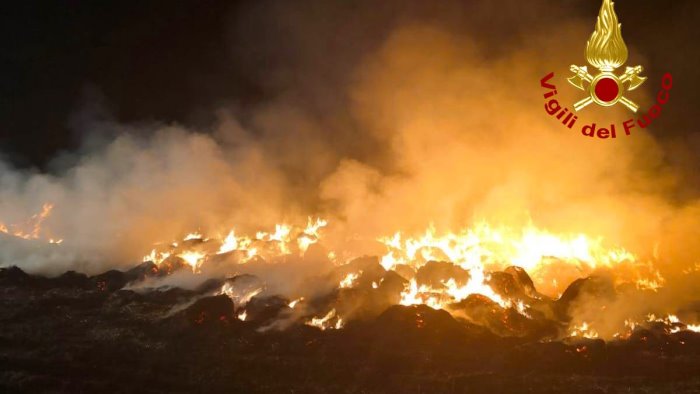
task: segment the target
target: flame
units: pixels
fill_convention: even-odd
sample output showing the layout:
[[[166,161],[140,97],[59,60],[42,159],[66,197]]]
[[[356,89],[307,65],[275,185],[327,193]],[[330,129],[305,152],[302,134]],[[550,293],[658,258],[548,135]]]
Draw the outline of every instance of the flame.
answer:
[[[6,225],[0,221],[0,233],[4,233],[16,237],[28,240],[37,240],[41,238],[42,226],[44,222],[51,214],[55,204],[49,203],[44,203],[40,212],[31,216],[25,223],[19,224],[12,224]],[[59,244],[63,242],[63,239],[56,240],[50,237],[47,241],[51,244]]]
[[[239,248],[239,244],[234,231],[235,230],[231,230],[225,238],[217,253],[218,254],[223,254],[235,250]]]
[[[227,295],[234,303],[238,308],[243,307],[254,297],[259,294],[263,292],[264,288],[261,287],[253,289],[242,289],[233,285],[233,284],[226,282],[222,287],[218,294]]]
[[[529,307],[521,300],[520,300],[515,303],[515,309],[522,315],[532,320],[532,316],[528,313],[527,309]]]
[[[336,317],[337,314],[335,309],[331,309],[325,316],[321,317],[314,317],[310,320],[305,323],[307,325],[319,328],[319,329],[324,330],[331,328],[334,329],[338,329],[342,328],[344,324],[342,318],[337,318],[335,324],[331,323],[332,319]]]
[[[479,294],[487,297],[504,308],[510,308],[513,304],[510,300],[506,300],[493,291],[491,287],[485,284],[486,277],[482,271],[478,270],[473,270],[469,281],[464,286],[459,286],[455,279],[451,278],[442,283],[444,287],[441,289],[435,289],[425,285],[419,287],[415,279],[411,279],[401,294],[401,305],[409,305],[424,304],[434,309],[447,309],[449,304],[461,301],[473,294]]]
[[[244,310],[244,311],[238,314],[237,317],[239,320],[244,321],[246,320],[247,316],[247,311]]]
[[[408,282],[397,296],[400,305],[425,305],[434,309],[452,310],[454,304],[478,294],[491,300],[502,308],[509,308],[531,320],[530,307],[525,300],[505,297],[497,293],[489,284],[491,271],[500,270],[512,265],[523,267],[533,279],[539,292],[543,290],[559,295],[572,280],[589,275],[599,268],[611,269],[626,282],[633,283],[640,289],[656,290],[663,285],[664,280],[650,262],[641,262],[633,253],[621,248],[607,248],[601,239],[584,234],[555,234],[538,228],[531,224],[518,229],[483,222],[456,232],[438,233],[432,225],[417,236],[408,236],[399,232],[378,239],[386,249],[380,261],[385,270],[395,270],[400,265],[407,265],[416,270],[431,261],[448,261],[468,271],[470,279],[465,283],[454,278],[446,278],[436,285],[419,284],[415,278],[408,277]],[[239,234],[233,228],[223,237],[207,238],[200,232],[187,234],[184,238],[197,239],[202,242],[178,242],[162,243],[143,258],[158,264],[173,256],[183,259],[196,275],[214,255],[230,254],[226,261],[236,264],[244,264],[254,258],[271,259],[292,254],[303,255],[310,245],[322,239],[322,228],[327,226],[327,220],[308,218],[306,226],[302,227],[282,223],[274,226],[274,232],[257,231],[254,236]],[[322,329],[341,328],[346,321],[333,309],[325,315],[314,317],[304,323]],[[236,289],[228,282],[220,291],[229,296],[239,308],[264,289]],[[590,338],[598,337],[599,333],[587,322],[572,326],[571,335]],[[337,288],[353,288],[363,272],[359,270],[347,273],[337,283]],[[354,257],[343,250],[331,251],[327,254],[333,265],[343,265]],[[631,318],[626,324],[631,332],[637,324]],[[371,282],[372,289],[379,289],[382,280]],[[289,308],[295,308],[301,298],[288,303]],[[572,276],[561,276],[566,269],[573,272]],[[615,337],[629,336],[618,332]]]
[[[169,257],[170,257],[170,253],[164,252],[159,252],[155,250],[157,249],[152,249],[150,253],[144,256],[142,260],[145,262],[151,261],[158,265],[160,265],[163,261]]]
[[[655,292],[659,289],[663,287],[664,280],[657,271],[655,274],[658,276],[658,280],[651,279],[641,278],[636,281],[636,285],[638,289],[643,290],[650,290]]]
[[[556,235],[537,228],[531,224],[519,231],[504,226],[495,227],[483,222],[471,228],[467,228],[457,233],[438,234],[433,226],[429,227],[424,234],[414,238],[404,237],[399,231],[392,236],[378,239],[386,246],[388,251],[379,261],[387,271],[399,264],[406,264],[418,268],[431,260],[452,262],[470,271],[474,282],[469,284],[473,289],[484,284],[477,279],[485,276],[484,270],[502,269],[510,265],[520,266],[526,270],[541,291],[551,294],[560,294],[570,281],[557,280],[548,269],[552,264],[563,264],[573,269],[577,278],[592,273],[595,269],[603,267],[610,268],[626,263],[634,266],[633,274],[641,276],[632,278],[629,281],[638,281],[638,287],[659,288],[663,283],[663,279],[657,271],[649,269],[647,263],[638,261],[635,255],[621,248],[606,248],[601,238],[594,238],[583,234],[565,235]],[[482,289],[481,294],[488,296],[488,290]],[[642,276],[644,272],[643,268],[649,271],[648,275]]]
[[[677,316],[678,315],[670,314],[664,317],[656,317],[653,313],[647,315],[647,322],[656,323],[661,323],[665,325],[665,331],[669,333],[676,333],[684,330],[696,332],[700,332],[700,324],[687,324],[681,321]]]
[[[417,283],[415,279],[411,279],[401,294],[401,299],[399,303],[406,306],[423,304],[435,309],[441,309],[443,305],[439,298],[439,295],[434,292],[428,287],[424,285],[418,287]]]
[[[178,257],[182,258],[185,262],[191,266],[193,271],[196,271],[203,262],[206,257],[205,253],[194,251],[188,251],[178,255]]]
[[[353,287],[354,283],[359,277],[362,273],[361,269],[358,273],[351,273],[347,274],[345,278],[340,281],[339,286],[341,288],[349,288]]]
[[[448,261],[468,271],[470,279],[465,283],[454,278],[444,279],[433,287],[419,284],[415,278],[407,277],[408,282],[398,296],[400,305],[425,305],[435,309],[450,309],[451,305],[476,294],[486,297],[503,308],[511,308],[528,319],[530,306],[524,300],[507,298],[497,293],[489,284],[490,272],[514,265],[524,268],[534,281],[538,290],[558,294],[575,278],[587,276],[599,268],[615,269],[615,275],[643,290],[656,291],[664,285],[665,280],[650,262],[643,262],[634,254],[624,249],[607,247],[601,238],[582,234],[556,234],[538,228],[531,224],[518,229],[505,226],[494,226],[482,221],[471,227],[454,232],[439,233],[432,225],[416,236],[409,236],[399,232],[378,239],[386,250],[379,261],[385,270],[395,270],[402,264],[418,270],[430,261]],[[328,224],[325,219],[308,217],[305,226],[295,226],[284,223],[275,224],[273,231],[257,231],[254,236],[239,234],[232,228],[222,237],[208,237],[201,231],[187,233],[180,240],[156,244],[142,259],[159,265],[176,256],[189,266],[195,274],[201,273],[201,268],[216,256],[230,254],[223,257],[236,264],[244,264],[255,258],[266,260],[293,254],[302,256],[311,245],[320,241]],[[52,212],[54,205],[46,202],[39,213],[34,214],[23,224],[0,224],[0,231],[24,239],[41,239],[42,225]],[[254,297],[264,291],[264,287],[241,289],[227,281],[218,292],[232,298],[237,308],[243,307]],[[674,333],[684,330],[700,332],[700,324],[683,324],[676,315],[669,314],[661,319],[650,313],[646,318],[646,323],[663,323],[667,332]],[[324,329],[344,327],[345,319],[333,308],[324,316],[312,318],[304,324]],[[570,327],[570,336],[597,338],[599,334],[588,321]],[[330,250],[327,255],[332,264],[341,265],[356,257],[344,250]],[[348,272],[337,284],[337,288],[353,288],[363,272]],[[619,331],[614,335],[618,338],[628,337],[641,323],[631,317],[623,322],[627,332]],[[561,267],[574,270],[575,276],[571,278],[561,276]],[[370,282],[373,289],[378,289],[384,279]],[[46,238],[50,244],[60,244],[64,239]],[[300,298],[287,303],[291,309],[305,298]],[[244,321],[248,314],[244,310],[236,316]]]
[[[182,238],[182,242],[160,243],[148,254],[143,257],[143,261],[151,261],[158,265],[171,256],[176,256],[184,260],[196,272],[210,256],[236,252],[241,252],[237,258],[239,263],[245,263],[257,256],[265,258],[289,254],[296,252],[303,254],[309,247],[320,239],[320,230],[328,224],[326,220],[308,218],[307,226],[302,229],[296,228],[287,224],[276,224],[274,232],[258,231],[255,236],[237,235],[234,229],[230,230],[224,238],[209,238],[198,232],[189,233]],[[185,242],[198,239],[201,243],[194,245]],[[212,243],[217,245],[215,251],[210,251]]]
[[[385,270],[398,270],[400,264],[418,270],[430,261],[447,261],[469,272],[469,278],[466,282],[450,277],[428,286],[407,275],[407,284],[397,296],[400,305],[425,305],[435,309],[451,310],[453,305],[473,295],[480,295],[489,299],[502,308],[510,308],[530,320],[530,307],[526,300],[506,297],[496,292],[490,285],[490,273],[513,265],[522,267],[532,278],[538,291],[559,296],[572,280],[593,274],[597,269],[614,270],[616,279],[624,283],[631,283],[640,289],[655,291],[664,285],[664,279],[654,267],[651,261],[642,261],[632,253],[619,247],[607,247],[601,238],[582,234],[555,234],[529,224],[523,227],[493,226],[484,221],[456,232],[439,233],[432,225],[414,237],[399,232],[378,239],[385,249],[380,261]],[[160,265],[168,258],[179,257],[191,267],[193,273],[199,274],[207,263],[220,255],[230,264],[246,264],[254,258],[269,261],[288,255],[302,256],[311,244],[321,241],[328,221],[309,217],[305,226],[298,226],[282,223],[275,225],[273,231],[257,231],[253,236],[240,233],[232,229],[224,236],[208,238],[205,234],[198,232],[185,235],[183,241],[196,239],[200,242],[167,242],[156,245],[143,259]],[[333,309],[322,316],[311,317],[305,324],[323,329],[343,327],[345,317]],[[239,308],[264,289],[237,289],[228,281],[219,292],[228,295]],[[570,328],[570,335],[591,338],[598,337],[600,332],[593,329],[590,322],[580,322]],[[355,287],[363,272],[358,270],[346,274],[335,283],[338,289]],[[331,250],[328,255],[332,265],[342,265],[357,257],[344,250]],[[638,324],[631,318],[625,323],[630,332]],[[372,289],[378,289],[384,278],[371,281]],[[287,303],[290,308],[295,308],[303,297]],[[538,293],[529,297],[539,298]]]
[[[397,264],[409,264],[416,261],[419,265],[431,260],[449,260],[467,269],[480,267],[484,262],[488,264],[507,261],[511,264],[520,266],[529,271],[535,269],[542,264],[545,257],[555,257],[561,259],[587,262],[594,266],[609,265],[626,260],[634,260],[634,255],[624,250],[615,250],[605,251],[601,249],[601,239],[592,239],[582,234],[571,236],[558,236],[538,229],[531,225],[522,230],[520,234],[512,229],[505,227],[495,228],[486,223],[481,223],[472,228],[465,229],[458,233],[449,233],[439,236],[431,225],[420,238],[410,238],[403,241],[400,231],[390,238],[379,238],[391,251],[381,258],[385,268],[390,268]]]
[[[598,334],[595,330],[590,327],[589,323],[583,322],[579,325],[575,325],[572,329],[570,333],[570,337],[580,337],[592,339],[598,338]]]
[[[304,300],[304,297],[302,297],[292,301],[288,304],[289,308],[290,308],[294,309],[296,305],[300,302]]]
[[[598,16],[595,30],[587,43],[585,53],[585,57],[591,65],[603,71],[612,71],[622,65],[627,61],[628,51],[621,33],[621,27],[614,9],[614,3],[610,0],[604,0]]]
[[[320,237],[319,231],[329,223],[325,220],[320,218],[313,220],[309,216],[308,220],[307,225],[303,232],[297,240],[299,249],[305,253],[309,246],[317,242]]]
[[[647,315],[647,321],[650,322],[656,322],[668,324],[673,324],[680,323],[680,319],[675,315],[673,314],[669,314],[665,317],[657,317],[652,313]]]
[[[203,239],[203,235],[198,232],[194,232],[187,234],[183,239],[183,241],[194,240],[199,240]]]

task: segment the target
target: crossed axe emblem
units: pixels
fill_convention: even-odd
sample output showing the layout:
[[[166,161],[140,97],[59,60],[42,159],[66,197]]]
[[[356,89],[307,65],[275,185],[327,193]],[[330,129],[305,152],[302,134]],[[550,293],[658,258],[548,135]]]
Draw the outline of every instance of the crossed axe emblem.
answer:
[[[642,84],[648,78],[639,76],[643,70],[643,66],[626,67],[626,71],[620,76],[615,75],[612,71],[602,71],[596,76],[591,75],[588,71],[587,66],[580,67],[573,64],[569,69],[575,74],[568,79],[569,83],[581,90],[585,91],[584,82],[589,82],[588,88],[589,96],[581,100],[574,104],[574,108],[577,112],[594,102],[603,106],[611,106],[619,102],[624,105],[632,111],[636,113],[639,108],[637,104],[623,96],[624,91],[632,91]],[[627,89],[624,89],[624,83],[629,83]]]

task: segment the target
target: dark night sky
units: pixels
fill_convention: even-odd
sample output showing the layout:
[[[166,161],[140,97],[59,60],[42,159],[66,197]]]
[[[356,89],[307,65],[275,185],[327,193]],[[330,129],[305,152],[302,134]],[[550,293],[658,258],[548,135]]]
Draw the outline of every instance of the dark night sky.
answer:
[[[0,151],[18,166],[42,166],[59,151],[74,149],[80,140],[71,127],[71,121],[86,102],[101,96],[107,108],[119,121],[127,122],[155,120],[188,123],[206,121],[208,110],[231,100],[242,106],[262,100],[270,93],[259,79],[237,67],[232,48],[248,44],[230,34],[246,4],[240,1],[199,0],[165,1],[150,0],[134,1],[111,0],[93,1],[65,0],[52,2],[22,1],[10,6],[4,4],[0,13],[0,35],[3,49],[0,55]],[[637,27],[624,31],[627,42],[644,42],[659,49],[648,53],[648,70],[673,70],[680,80],[674,99],[688,105],[677,105],[672,115],[677,121],[676,130],[683,129],[690,114],[680,112],[699,104],[697,71],[698,53],[695,24],[686,21],[700,21],[695,1],[620,1],[616,3],[624,24]],[[580,10],[581,15],[596,15],[600,2],[579,0],[566,2],[566,6]],[[271,32],[272,39],[285,40]],[[659,80],[651,71],[650,80]]]
[[[0,26],[3,43],[0,89],[0,150],[22,165],[42,164],[58,150],[72,148],[78,141],[70,129],[71,118],[87,100],[94,99],[97,92],[119,119],[127,122],[148,119],[187,121],[199,107],[209,107],[225,96],[251,97],[255,95],[243,80],[237,80],[225,42],[225,19],[230,16],[237,4],[230,1],[142,1],[134,2],[112,1],[75,1],[23,2],[2,11]]]

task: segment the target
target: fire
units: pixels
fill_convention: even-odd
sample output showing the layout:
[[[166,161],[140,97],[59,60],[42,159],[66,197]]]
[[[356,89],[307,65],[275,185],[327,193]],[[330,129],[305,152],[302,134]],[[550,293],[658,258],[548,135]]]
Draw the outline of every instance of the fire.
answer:
[[[353,287],[354,283],[359,277],[362,273],[361,269],[358,273],[349,273],[344,279],[340,281],[339,286],[341,288],[349,288]]]
[[[203,262],[206,256],[204,253],[195,251],[188,251],[178,255],[178,257],[182,258],[187,264],[191,266],[193,271],[196,271]]]
[[[687,324],[681,321],[677,316],[673,314],[669,314],[664,317],[657,317],[653,314],[647,314],[647,322],[654,323],[662,323],[666,327],[665,330],[670,333],[676,333],[684,330],[696,332],[700,332],[700,324]]]
[[[583,234],[567,235],[556,235],[530,225],[519,231],[506,227],[493,227],[486,223],[481,223],[456,233],[437,234],[435,227],[429,227],[423,235],[415,238],[406,238],[399,231],[390,237],[380,238],[388,250],[381,259],[382,266],[388,270],[400,264],[406,264],[417,268],[432,260],[441,261],[449,261],[469,270],[472,275],[483,276],[485,269],[502,269],[509,265],[515,265],[524,268],[536,283],[538,288],[546,293],[560,294],[569,281],[561,281],[548,272],[549,264],[562,263],[574,269],[579,277],[592,273],[597,268],[605,267],[610,268],[623,263],[645,265],[632,253],[620,248],[605,248],[601,238],[593,238]],[[652,270],[647,277],[633,277],[639,288],[657,289],[663,285],[663,279],[658,272]],[[488,290],[482,288],[480,293],[489,296]],[[479,284],[477,279],[471,285],[472,289]]]
[[[649,290],[656,291],[662,287],[663,279],[664,278],[659,278],[659,280],[647,279],[642,278],[637,280],[636,284],[637,288],[641,289],[645,289]]]
[[[411,264],[415,262],[419,264],[432,260],[447,259],[467,269],[485,265],[507,264],[520,266],[528,271],[535,270],[543,264],[546,257],[554,257],[574,263],[584,262],[593,267],[604,265],[609,266],[625,260],[635,261],[635,255],[622,249],[603,250],[600,239],[592,239],[582,234],[571,236],[557,236],[530,225],[519,233],[507,227],[495,228],[483,222],[476,226],[457,233],[438,235],[432,226],[419,238],[409,238],[402,241],[402,235],[398,231],[393,237],[380,239],[390,251],[381,260],[387,270],[397,264]]]
[[[598,338],[598,333],[593,329],[590,326],[587,322],[583,322],[579,325],[575,325],[572,329],[570,333],[570,337],[580,337],[587,338],[591,339]]]
[[[143,257],[143,261],[151,261],[158,265],[170,257],[177,257],[185,261],[196,273],[203,264],[215,255],[224,255],[230,253],[239,252],[237,258],[238,263],[245,263],[258,256],[265,258],[296,253],[303,254],[312,245],[320,240],[320,230],[328,224],[326,220],[309,218],[306,227],[302,229],[285,224],[276,224],[274,232],[259,231],[253,236],[237,235],[235,229],[231,229],[224,237],[216,237],[210,238],[197,231],[185,235],[180,242],[173,242],[164,247],[161,243],[149,253]]]
[[[304,297],[302,297],[292,301],[288,304],[289,308],[290,308],[294,309],[296,305],[300,302],[304,300]]]
[[[41,239],[42,225],[51,214],[55,204],[49,203],[44,203],[40,212],[31,216],[26,222],[19,224],[11,224],[7,225],[1,222],[0,223],[0,233],[4,233],[19,238],[29,240],[36,240]],[[51,244],[59,244],[63,242],[63,239],[58,239],[50,238],[46,241]]]
[[[224,239],[223,242],[218,251],[217,254],[222,254],[230,252],[239,249],[239,242],[235,235],[234,229],[233,231],[232,229]]]
[[[421,304],[437,309],[450,310],[450,306],[476,294],[485,297],[503,308],[511,308],[526,318],[531,318],[528,312],[530,307],[525,300],[507,298],[496,292],[490,285],[490,273],[511,266],[523,267],[534,281],[537,289],[545,294],[560,295],[572,280],[590,275],[597,269],[620,269],[619,279],[635,284],[638,289],[656,291],[664,285],[664,279],[650,262],[643,262],[634,254],[624,249],[607,247],[601,238],[582,234],[556,234],[538,228],[531,224],[519,229],[482,222],[456,232],[439,233],[432,225],[417,236],[408,236],[400,232],[377,239],[386,248],[380,259],[381,266],[386,270],[396,270],[404,275],[411,270],[416,271],[431,261],[448,262],[468,272],[468,281],[448,277],[430,285],[422,284],[409,274],[404,289],[398,294],[399,304],[407,306]],[[321,241],[328,223],[325,219],[309,217],[304,227],[284,223],[276,224],[271,231],[258,231],[251,235],[242,234],[232,228],[222,236],[210,236],[199,230],[188,233],[178,240],[158,244],[142,259],[159,265],[176,258],[198,275],[209,261],[225,262],[231,264],[245,264],[254,259],[269,261],[287,255],[303,256],[312,245]],[[0,225],[0,231],[24,239],[40,239],[41,226],[51,213],[54,205],[47,203],[24,224]],[[241,290],[226,282],[219,292],[230,297],[238,307],[242,307],[253,297],[263,292],[263,288]],[[333,308],[324,316],[311,318],[306,324],[324,329],[342,327],[345,321]],[[660,320],[651,315],[646,320],[664,322],[674,333],[682,329],[700,332],[700,325],[683,325],[673,314]],[[571,327],[570,335],[596,339],[599,334],[587,321]],[[345,250],[331,250],[326,252],[332,265],[343,265],[355,256]],[[336,285],[339,289],[355,287],[363,274],[362,270],[347,273]],[[630,333],[639,324],[631,317],[624,323]],[[383,278],[371,282],[372,289],[379,289]],[[299,298],[288,303],[289,308],[294,308],[304,298]],[[62,239],[47,238],[48,243],[61,244]],[[240,313],[238,318],[245,321],[246,311]],[[399,266],[410,267],[408,272]]]
[[[306,227],[298,239],[298,244],[300,251],[305,252],[309,247],[309,246],[315,243],[319,240],[320,236],[319,232],[321,228],[327,226],[328,222],[320,218],[313,220],[309,217]]]
[[[186,235],[183,240],[185,241],[192,240],[198,240],[203,238],[201,234],[198,232],[194,232]]]
[[[378,239],[386,248],[379,262],[385,270],[397,270],[402,266],[407,266],[415,272],[431,261],[446,261],[468,272],[468,281],[449,277],[431,285],[422,284],[409,275],[404,288],[399,295],[399,304],[408,306],[422,304],[432,308],[450,310],[452,304],[458,303],[472,295],[480,295],[489,299],[504,309],[510,308],[530,320],[529,307],[525,300],[503,297],[490,286],[490,273],[513,265],[521,267],[532,277],[537,289],[545,294],[560,295],[572,280],[590,275],[597,269],[616,269],[621,267],[627,276],[619,279],[636,284],[636,288],[657,291],[665,281],[649,262],[641,262],[633,253],[621,248],[607,248],[602,239],[582,234],[555,234],[538,228],[531,224],[518,230],[505,226],[496,227],[483,222],[457,232],[438,233],[432,226],[416,237],[407,236],[399,232]],[[303,256],[310,246],[322,240],[323,230],[329,223],[323,219],[309,217],[304,227],[282,223],[275,225],[272,232],[258,231],[252,236],[239,233],[232,229],[220,237],[210,237],[198,231],[187,234],[180,241],[157,245],[144,259],[160,265],[167,259],[178,258],[191,267],[193,273],[199,273],[208,262],[214,259],[232,264],[245,264],[254,259],[270,261],[282,256],[293,255]],[[324,329],[343,327],[343,319],[333,308],[326,315],[312,318],[306,324]],[[243,305],[263,289],[242,295],[227,282],[220,292],[231,297],[238,306]],[[335,286],[339,289],[355,287],[363,274],[362,270],[345,273]],[[341,266],[355,257],[343,250],[332,250],[327,253],[332,265]],[[585,322],[571,328],[571,335],[592,338],[600,334]],[[371,282],[372,289],[378,289],[383,279]],[[303,298],[287,303],[293,309]]]
[[[219,294],[223,294],[229,297],[234,303],[238,308],[243,307],[254,297],[264,291],[264,288],[260,287],[252,289],[241,289],[229,283],[225,283],[219,292]]]
[[[305,324],[307,325],[316,327],[322,330],[330,329],[338,329],[342,328],[344,324],[342,319],[336,316],[337,314],[335,309],[331,309],[325,316],[321,317],[314,317]],[[334,324],[332,324],[332,321],[335,317],[336,319]]]
[[[157,249],[152,249],[150,253],[144,256],[142,260],[145,262],[151,261],[159,265],[160,264],[166,259],[170,257],[170,253],[164,252],[159,252],[155,250]]]
[[[504,308],[512,307],[512,302],[504,299],[494,292],[492,288],[485,284],[486,277],[482,270],[472,270],[470,280],[464,286],[459,286],[455,279],[451,278],[442,283],[444,287],[441,289],[434,289],[423,284],[419,287],[415,279],[411,279],[401,294],[401,299],[400,304],[405,306],[420,304],[424,304],[434,309],[446,309],[449,304],[458,302],[466,299],[469,295],[478,294],[485,296],[497,303]]]
[[[684,331],[700,332],[700,324],[692,324],[684,323],[676,314],[668,314],[662,317],[657,317],[654,313],[649,313],[644,319],[636,320],[630,318],[625,320],[624,324],[627,331],[623,334],[617,333],[613,336],[616,338],[629,338],[636,328],[641,327],[647,327],[651,324],[660,324],[667,333],[672,334]]]
[[[400,304],[406,306],[423,304],[429,306],[434,309],[441,309],[443,303],[440,301],[438,296],[428,287],[424,285],[419,287],[415,279],[411,279],[409,283],[401,294]]]

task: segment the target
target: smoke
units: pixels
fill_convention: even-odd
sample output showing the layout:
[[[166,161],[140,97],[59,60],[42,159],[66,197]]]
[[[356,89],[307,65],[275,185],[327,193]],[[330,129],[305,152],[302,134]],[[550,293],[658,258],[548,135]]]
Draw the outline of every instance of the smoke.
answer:
[[[157,242],[169,242],[193,230],[224,235],[232,226],[244,232],[268,228],[279,222],[304,223],[307,215],[320,215],[333,223],[327,244],[345,244],[358,239],[356,254],[371,253],[372,240],[399,230],[409,233],[423,230],[432,223],[440,230],[456,230],[483,219],[516,227],[531,222],[555,232],[583,232],[604,237],[611,245],[621,245],[641,255],[657,257],[664,276],[673,277],[693,264],[700,251],[690,248],[700,227],[700,211],[696,202],[680,204],[673,197],[683,185],[679,172],[665,161],[669,152],[652,136],[657,130],[634,129],[632,137],[619,134],[616,140],[596,140],[580,135],[578,128],[597,119],[609,119],[619,125],[630,117],[625,108],[585,108],[575,130],[569,130],[544,112],[540,78],[554,70],[561,103],[577,102],[579,93],[565,84],[569,64],[584,62],[583,49],[595,23],[593,16],[576,16],[572,5],[552,8],[551,2],[442,2],[437,6],[418,2],[288,2],[266,1],[240,9],[229,32],[235,67],[274,93],[259,105],[212,108],[218,120],[210,127],[155,124],[125,125],[115,121],[82,121],[80,127],[85,136],[110,135],[96,143],[93,137],[82,151],[60,158],[52,174],[18,170],[0,163],[0,217],[4,223],[20,223],[50,201],[56,207],[41,229],[46,236],[65,239],[60,248],[39,246],[38,242],[1,239],[0,264],[54,274],[70,268],[93,273],[107,268],[131,266]],[[650,80],[633,95],[643,108],[648,108],[661,81]],[[629,40],[630,62],[645,64],[645,60]],[[543,12],[558,22],[541,24]]]

